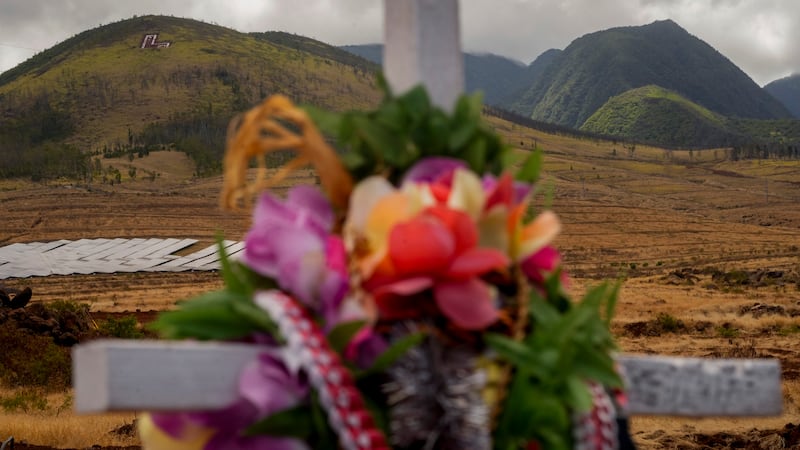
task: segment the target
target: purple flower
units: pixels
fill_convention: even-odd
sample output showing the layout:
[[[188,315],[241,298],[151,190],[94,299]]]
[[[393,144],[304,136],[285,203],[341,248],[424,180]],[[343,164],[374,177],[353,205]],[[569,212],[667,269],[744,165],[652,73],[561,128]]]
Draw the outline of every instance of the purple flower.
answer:
[[[254,209],[253,224],[245,239],[245,248],[243,260],[248,266],[258,273],[276,280],[280,287],[297,297],[300,301],[327,316],[339,305],[347,290],[346,256],[340,239],[330,234],[335,219],[330,205],[321,192],[311,186],[298,186],[291,189],[285,202],[267,192],[262,196]]]
[[[467,164],[463,161],[458,159],[445,157],[429,157],[421,160],[409,169],[406,173],[403,180],[403,184],[408,182],[431,183],[439,180],[439,178],[447,175],[459,168],[467,168]]]

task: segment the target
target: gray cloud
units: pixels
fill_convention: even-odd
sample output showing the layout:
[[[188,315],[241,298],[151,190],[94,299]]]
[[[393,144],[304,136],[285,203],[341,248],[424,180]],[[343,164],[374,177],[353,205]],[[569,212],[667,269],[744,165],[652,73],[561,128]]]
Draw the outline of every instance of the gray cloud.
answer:
[[[795,0],[461,0],[462,41],[466,50],[498,53],[528,63],[548,48],[564,48],[573,40],[584,34],[616,26],[641,25],[660,19],[671,18],[691,33],[707,42],[729,58],[761,85],[800,70],[800,2]],[[282,30],[315,38],[335,45],[378,42],[382,39],[382,8],[380,0],[270,0],[258,2],[250,0],[207,1],[191,0],[139,0],[135,2],[120,2],[105,0],[1,0],[0,5],[0,71],[9,69],[34,53],[33,49],[42,50],[86,29],[105,23],[145,14],[168,14],[199,19],[244,31]]]

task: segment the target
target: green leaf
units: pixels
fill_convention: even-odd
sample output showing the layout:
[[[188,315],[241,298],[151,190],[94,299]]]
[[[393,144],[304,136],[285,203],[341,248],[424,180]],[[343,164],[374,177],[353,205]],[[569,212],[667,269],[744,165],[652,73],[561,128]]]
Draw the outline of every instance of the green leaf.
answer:
[[[390,102],[382,106],[375,114],[375,121],[379,123],[382,126],[388,129],[400,132],[404,132],[406,127],[407,117],[402,107],[397,102]]]
[[[234,272],[226,251],[224,245],[224,241],[221,233],[216,236],[217,251],[219,256],[221,269],[220,270],[225,284],[231,291],[238,292],[247,292],[247,287]]]
[[[462,95],[456,102],[456,107],[453,113],[452,124],[451,126],[453,130],[450,135],[449,146],[451,150],[456,150],[464,147],[478,128],[478,124],[480,120],[481,100],[481,96],[472,96]],[[474,112],[477,111],[477,116]],[[475,104],[476,99],[478,103]]]
[[[543,163],[543,155],[540,150],[536,149],[529,154],[522,166],[517,172],[515,179],[529,183],[534,183],[538,181]]]
[[[372,366],[358,376],[367,376],[371,374],[384,371],[396,361],[400,357],[410,349],[421,344],[426,337],[426,334],[422,332],[416,332],[397,340],[393,344],[377,357]]]
[[[579,351],[575,359],[575,373],[581,376],[581,378],[592,380],[608,387],[622,387],[622,380],[615,369],[615,364],[613,358],[606,353],[604,353],[595,348],[586,348]]]
[[[343,163],[348,170],[352,172],[359,172],[363,170],[373,163],[373,159],[367,157],[355,151],[351,151],[342,155],[341,159]]]
[[[326,110],[310,105],[303,105],[302,108],[308,115],[320,130],[325,134],[332,136],[338,136],[342,125],[342,115],[337,113]]]
[[[621,281],[613,284],[611,291],[608,295],[606,305],[605,318],[606,326],[610,327],[611,320],[613,319],[614,313],[618,299],[619,293],[621,286]]]
[[[281,344],[283,339],[275,323],[266,311],[258,307],[249,297],[245,299],[241,298],[231,302],[231,307],[242,319],[250,322],[250,324],[269,334]]]
[[[200,340],[232,340],[246,337],[259,329],[242,323],[239,316],[231,313],[227,310],[214,311],[210,310],[184,310],[164,313],[151,325],[151,329],[158,331],[164,337],[170,339],[181,339],[192,338]]]
[[[536,436],[538,432],[543,429],[560,430],[568,430],[571,424],[569,411],[556,395],[541,390],[531,392],[531,410],[524,423],[527,436]]]
[[[227,290],[221,290],[207,293],[183,303],[178,310],[163,312],[149,327],[159,332],[163,337],[172,339],[193,338],[204,340],[231,340],[247,336],[258,330],[256,326],[243,319],[242,315],[236,312],[233,307],[233,303],[250,301],[248,296]]]
[[[528,370],[537,370],[538,367],[536,363],[539,356],[528,347],[522,343],[511,339],[505,336],[493,333],[487,333],[484,337],[487,344],[497,352],[500,356],[508,361],[515,366],[524,368]]]
[[[412,123],[418,123],[429,114],[431,107],[431,102],[425,87],[421,85],[417,85],[406,93],[396,99],[403,108],[412,118]]]
[[[479,91],[471,95],[463,95],[458,98],[453,113],[453,121],[456,123],[476,123],[480,120],[480,116],[482,109],[483,94]]]
[[[340,354],[343,354],[347,346],[356,334],[364,327],[366,322],[362,320],[340,323],[330,331],[327,336],[327,340],[333,350]]]
[[[314,434],[310,442],[315,450],[338,450],[338,439],[327,421],[327,415],[320,404],[317,392],[312,390],[310,395],[311,399],[310,405],[310,419],[313,424]]]
[[[537,430],[536,436],[537,440],[541,444],[541,448],[549,450],[572,450],[572,446],[569,431],[560,433],[555,430],[544,428]]]
[[[462,159],[464,159],[472,170],[477,173],[483,173],[485,170],[485,164],[487,153],[487,145],[485,140],[481,139],[479,140],[473,140],[461,155]]]
[[[245,436],[266,435],[280,437],[290,437],[305,440],[312,434],[314,425],[312,418],[312,408],[307,405],[300,405],[295,407],[277,412],[255,423],[247,428],[244,432]]]
[[[385,128],[379,124],[364,117],[353,117],[354,123],[356,129],[356,133],[364,142],[371,151],[372,154],[378,155],[382,155],[385,160],[392,165],[396,164],[402,160],[404,156],[405,144],[404,139],[398,139],[398,136],[391,133]]]
[[[592,396],[587,385],[583,380],[576,376],[570,376],[566,378],[567,398],[568,404],[577,411],[582,412],[589,411],[592,407]]]
[[[425,134],[414,136],[414,141],[416,141],[418,146],[422,145],[421,151],[427,155],[455,155],[448,147],[450,128],[448,119],[442,111],[437,109],[430,114],[424,127],[420,127],[418,131]]]

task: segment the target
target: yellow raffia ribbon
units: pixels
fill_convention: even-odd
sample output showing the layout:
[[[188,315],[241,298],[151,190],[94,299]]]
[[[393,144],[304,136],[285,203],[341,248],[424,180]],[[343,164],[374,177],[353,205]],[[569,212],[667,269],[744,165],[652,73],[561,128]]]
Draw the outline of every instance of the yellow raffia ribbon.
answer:
[[[233,120],[229,126],[226,153],[224,159],[224,177],[221,201],[222,208],[236,209],[242,204],[249,205],[254,195],[261,191],[277,184],[293,171],[311,163],[316,170],[323,188],[334,207],[345,210],[353,187],[353,180],[335,152],[326,142],[314,123],[302,109],[298,108],[284,95],[272,95],[261,104]],[[266,153],[291,149],[298,154],[273,176],[267,179]],[[257,159],[258,169],[255,181],[250,184],[247,179],[247,173],[251,159]]]

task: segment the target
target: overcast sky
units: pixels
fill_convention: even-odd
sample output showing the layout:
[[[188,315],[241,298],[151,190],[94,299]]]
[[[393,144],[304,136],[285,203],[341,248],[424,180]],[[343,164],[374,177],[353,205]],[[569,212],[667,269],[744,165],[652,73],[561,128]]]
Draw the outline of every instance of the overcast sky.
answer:
[[[563,49],[574,39],[588,33],[617,26],[640,25],[668,17],[724,54],[761,85],[793,73],[800,73],[800,0],[461,0],[462,39],[465,50],[495,53],[529,63],[549,47]],[[382,2],[378,0],[257,0],[194,1],[186,0],[138,0],[127,2],[112,0],[0,0],[0,72],[7,70],[36,53],[89,28],[137,15],[166,14],[212,22],[246,32],[278,30],[312,37],[334,45],[372,43],[382,41]]]

